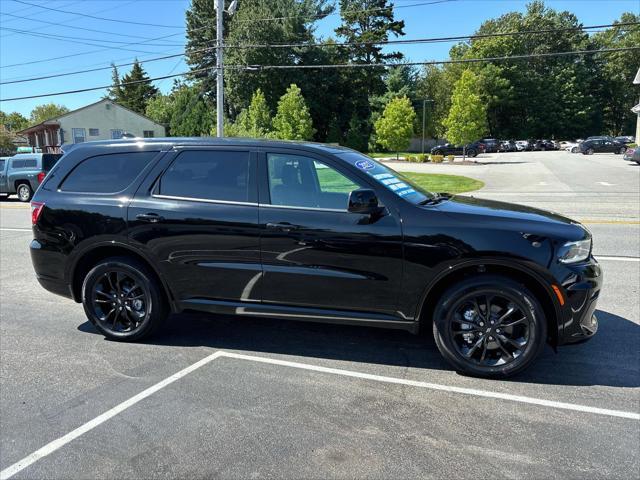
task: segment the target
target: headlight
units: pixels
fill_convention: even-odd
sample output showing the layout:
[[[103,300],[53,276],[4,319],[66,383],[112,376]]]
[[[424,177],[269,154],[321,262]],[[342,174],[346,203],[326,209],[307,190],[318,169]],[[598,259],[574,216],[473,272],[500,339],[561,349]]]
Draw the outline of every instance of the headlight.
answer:
[[[563,263],[574,263],[586,260],[590,255],[592,244],[592,238],[566,243],[560,248],[559,261]]]

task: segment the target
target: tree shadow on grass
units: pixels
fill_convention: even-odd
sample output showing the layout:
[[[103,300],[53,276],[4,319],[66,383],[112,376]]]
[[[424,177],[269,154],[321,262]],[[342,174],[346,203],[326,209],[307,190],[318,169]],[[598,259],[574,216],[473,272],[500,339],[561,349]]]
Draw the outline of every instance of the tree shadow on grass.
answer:
[[[265,353],[301,357],[316,358],[437,370],[451,370],[450,366],[441,356],[429,331],[416,336],[403,331],[362,327],[299,322],[286,320],[192,314],[180,314],[172,316],[164,329],[145,343],[172,346],[197,347],[203,346],[217,349],[243,351],[249,354]],[[628,319],[607,312],[597,311],[601,330],[587,343],[561,347],[557,355],[548,347],[535,364],[525,372],[513,378],[512,382],[560,385],[600,385],[616,387],[640,387],[640,371],[638,349],[640,342],[640,326]],[[87,322],[78,327],[83,332],[99,333]]]

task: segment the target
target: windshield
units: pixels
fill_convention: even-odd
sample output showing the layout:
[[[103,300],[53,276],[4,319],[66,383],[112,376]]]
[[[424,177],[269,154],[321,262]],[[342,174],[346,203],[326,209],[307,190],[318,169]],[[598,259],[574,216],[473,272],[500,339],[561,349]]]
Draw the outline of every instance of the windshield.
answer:
[[[390,191],[402,198],[414,204],[422,204],[435,196],[430,192],[426,191],[406,177],[382,164],[363,154],[356,152],[337,153],[338,157],[347,161],[354,166],[370,176],[378,183]]]

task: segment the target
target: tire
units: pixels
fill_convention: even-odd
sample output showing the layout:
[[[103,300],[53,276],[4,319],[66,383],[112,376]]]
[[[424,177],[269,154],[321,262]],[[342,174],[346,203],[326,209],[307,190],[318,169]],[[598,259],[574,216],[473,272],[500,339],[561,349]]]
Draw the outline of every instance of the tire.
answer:
[[[443,155],[443,152],[439,150],[437,150],[432,153],[435,155]]]
[[[16,191],[19,201],[24,202],[29,202],[33,195],[33,191],[28,183],[22,183],[17,185]]]
[[[576,154],[574,153],[578,153],[578,149],[577,147],[573,147],[571,150],[571,153]]]
[[[535,296],[523,285],[507,277],[495,275],[482,275],[469,278],[452,286],[444,293],[435,309],[433,321],[433,329],[436,345],[445,359],[460,373],[485,378],[505,378],[521,372],[530,366],[543,350],[547,336],[547,325],[543,310]],[[486,298],[490,298],[489,319],[485,318],[486,308]],[[514,311],[506,317],[502,316],[513,307]],[[463,316],[459,315],[463,309]]]
[[[134,341],[149,337],[156,332],[164,323],[168,314],[168,310],[162,287],[148,268],[140,262],[132,258],[124,257],[113,257],[102,260],[86,274],[82,287],[82,302],[87,318],[106,338],[119,341]]]
[[[586,155],[593,155],[595,152],[593,148],[591,148],[587,149],[584,153]]]
[[[620,147],[620,148],[616,153],[620,154],[624,154],[626,152],[626,148],[624,147]]]
[[[472,157],[470,158],[475,158],[478,154],[476,150],[472,149],[467,152],[467,156]]]

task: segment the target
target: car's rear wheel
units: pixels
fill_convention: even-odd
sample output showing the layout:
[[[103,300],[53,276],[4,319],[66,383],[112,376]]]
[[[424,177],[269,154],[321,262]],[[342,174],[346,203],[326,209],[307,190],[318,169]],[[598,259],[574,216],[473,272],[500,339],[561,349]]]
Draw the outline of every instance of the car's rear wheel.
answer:
[[[546,320],[538,299],[524,286],[504,276],[484,275],[470,278],[454,285],[445,292],[435,310],[433,326],[436,343],[441,353],[459,372],[471,375],[490,378],[511,376],[525,369],[533,362],[543,349],[546,337]]]
[[[439,150],[437,150],[432,153],[435,155],[443,155],[443,151]]]
[[[139,340],[152,334],[165,322],[167,310],[161,286],[145,265],[131,258],[123,257],[113,257],[100,261],[85,277],[82,288],[82,301],[86,315],[92,324],[109,339],[124,341]]]
[[[471,149],[467,151],[467,154],[468,156],[473,158],[477,156],[478,153],[477,152],[475,149]]]
[[[588,148],[584,153],[587,155],[593,155],[595,152],[593,148]]]
[[[23,183],[18,185],[16,191],[18,198],[21,202],[29,202],[33,196],[33,192],[30,186],[31,185],[25,184],[27,183]]]
[[[576,147],[572,147],[571,149],[571,153],[575,153],[574,154],[578,152],[578,148]]]
[[[620,154],[624,154],[626,152],[626,148],[624,147],[620,147],[616,153]]]

